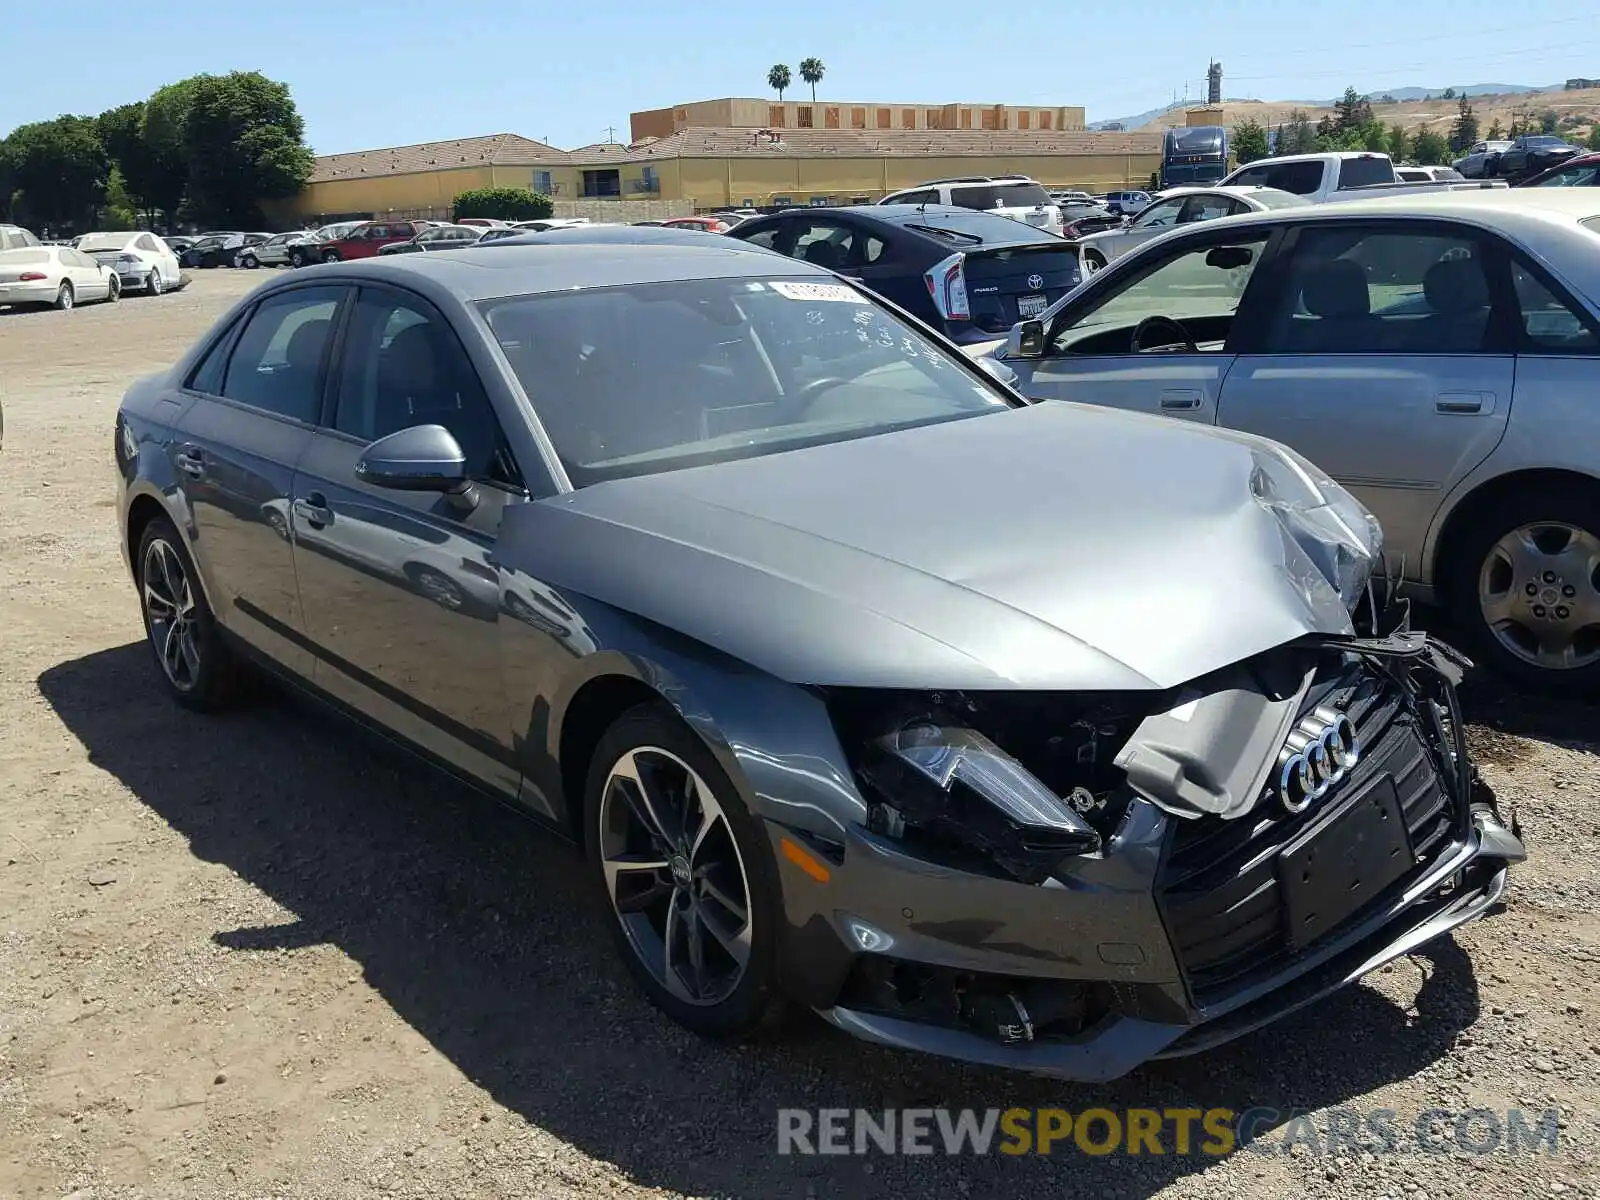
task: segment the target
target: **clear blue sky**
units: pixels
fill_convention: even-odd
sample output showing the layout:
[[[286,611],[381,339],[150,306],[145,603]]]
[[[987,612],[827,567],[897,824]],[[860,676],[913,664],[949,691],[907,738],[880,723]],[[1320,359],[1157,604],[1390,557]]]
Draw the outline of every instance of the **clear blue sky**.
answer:
[[[152,6],[117,0],[10,0],[1,21],[7,61],[35,68],[0,73],[0,137],[18,124],[70,112],[89,114],[146,96],[157,86],[195,73],[255,69],[290,85],[315,150],[326,153],[509,131],[570,147],[606,139],[608,125],[626,141],[628,112],[689,99],[765,94],[767,67],[816,55],[828,68],[819,99],[1083,104],[1094,121],[1142,112],[1183,94],[1202,96],[1208,55],[1224,61],[1227,96],[1285,100],[1329,97],[1351,84],[1364,91],[1413,85],[1436,88],[1485,82],[1549,85],[1574,75],[1600,76],[1600,28],[1586,6],[1552,0],[1491,3],[1481,0],[1359,0],[1296,6],[1265,0],[994,4],[939,0],[894,5],[828,0],[720,4],[622,0],[595,10],[586,3],[282,0],[261,4],[175,0]]]

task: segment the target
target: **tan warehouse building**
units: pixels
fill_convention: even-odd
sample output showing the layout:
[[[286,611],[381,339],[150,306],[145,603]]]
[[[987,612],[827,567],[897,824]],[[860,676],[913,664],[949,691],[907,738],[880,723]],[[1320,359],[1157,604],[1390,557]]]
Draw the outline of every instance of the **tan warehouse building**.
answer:
[[[1083,130],[1083,109],[960,104],[935,105],[819,103],[722,99],[632,114],[633,142],[599,144],[566,151],[513,134],[319,157],[309,185],[282,215],[310,219],[347,215],[444,216],[460,191],[489,186],[525,186],[552,196],[562,209],[604,214],[606,202],[635,200],[673,213],[722,207],[862,203],[932,178],[966,175],[1025,174],[1047,185],[1100,190],[1144,184],[1160,164],[1160,133],[1094,133]]]

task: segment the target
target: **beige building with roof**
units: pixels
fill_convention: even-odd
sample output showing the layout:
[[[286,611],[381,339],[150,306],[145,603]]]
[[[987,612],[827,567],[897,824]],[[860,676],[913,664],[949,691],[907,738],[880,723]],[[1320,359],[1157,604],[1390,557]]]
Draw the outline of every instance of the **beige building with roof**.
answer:
[[[864,203],[933,178],[969,175],[1023,174],[1049,186],[1100,190],[1144,185],[1160,165],[1160,132],[1088,132],[1082,128],[1082,109],[962,105],[906,107],[908,123],[858,126],[854,109],[884,106],[788,104],[783,118],[799,121],[800,110],[839,109],[839,123],[819,126],[736,123],[775,115],[776,105],[729,99],[634,114],[635,142],[598,144],[567,151],[511,134],[319,157],[307,188],[278,215],[314,220],[356,215],[447,216],[459,192],[487,186],[524,186],[553,196],[558,214],[632,220],[710,208]],[[680,124],[691,118],[717,118],[717,124]],[[985,127],[967,127],[965,113]]]

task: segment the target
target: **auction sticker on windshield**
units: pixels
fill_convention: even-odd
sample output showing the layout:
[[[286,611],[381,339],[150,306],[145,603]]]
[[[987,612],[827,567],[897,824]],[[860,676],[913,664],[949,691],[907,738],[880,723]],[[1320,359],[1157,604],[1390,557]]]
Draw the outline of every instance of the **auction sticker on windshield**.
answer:
[[[867,299],[854,289],[846,285],[838,284],[806,283],[774,281],[770,286],[781,295],[793,300],[810,301],[829,301],[859,304],[868,304]]]

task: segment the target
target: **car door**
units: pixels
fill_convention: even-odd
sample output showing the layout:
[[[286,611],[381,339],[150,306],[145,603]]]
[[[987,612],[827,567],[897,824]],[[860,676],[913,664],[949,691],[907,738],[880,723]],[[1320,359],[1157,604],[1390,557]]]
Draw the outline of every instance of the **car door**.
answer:
[[[521,775],[515,759],[499,649],[500,573],[493,554],[503,509],[527,494],[481,379],[443,314],[420,296],[390,286],[362,284],[345,326],[328,406],[295,476],[291,508],[296,564],[319,688],[468,776],[508,795],[515,795]],[[357,461],[372,440],[423,423],[444,425],[466,451],[475,481],[470,505],[461,497],[381,489],[356,478]]]
[[[105,299],[109,294],[109,286],[105,273],[96,259],[74,249],[63,249],[62,258],[68,277],[72,283],[76,299],[84,302]]]
[[[288,513],[295,467],[309,445],[319,409],[326,350],[346,289],[341,283],[275,290],[248,310],[207,352],[184,384],[194,400],[182,417],[170,451],[189,514],[195,557],[212,606],[222,624],[258,650],[299,674],[310,675],[311,667],[290,544]]]
[[[1516,365],[1510,348],[1511,307],[1490,235],[1450,222],[1368,219],[1300,225],[1289,240],[1262,304],[1258,347],[1238,358],[1224,385],[1219,423],[1274,438],[1295,448],[1353,491],[1381,521],[1389,554],[1416,569],[1432,518],[1450,489],[1488,456],[1505,432]]]
[[[1114,264],[1071,295],[1047,327],[1047,350],[1043,357],[1005,360],[1019,374],[1018,389],[1034,399],[1060,399],[1167,415],[1204,423],[1214,422],[1222,382],[1233,360],[1233,344],[1245,330],[1234,318],[1244,302],[1271,240],[1271,226],[1245,227],[1177,238],[1174,245]],[[1134,349],[1134,335],[1144,326],[1142,349]],[[1193,351],[1177,339],[1178,333],[1194,341]],[[1178,330],[1151,317],[1179,321]]]

